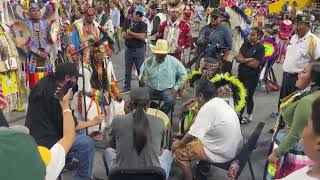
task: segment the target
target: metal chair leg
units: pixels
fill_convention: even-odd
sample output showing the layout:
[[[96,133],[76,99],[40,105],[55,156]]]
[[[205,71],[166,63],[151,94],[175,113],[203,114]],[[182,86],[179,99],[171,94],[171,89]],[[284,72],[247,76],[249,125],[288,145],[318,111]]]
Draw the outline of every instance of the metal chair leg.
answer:
[[[254,172],[253,171],[252,164],[249,156],[248,161],[249,167],[252,178],[252,180],[255,180]]]
[[[205,180],[209,179],[207,177],[210,171],[211,165],[208,163],[201,161],[200,160],[197,164],[196,169],[196,174],[195,179],[198,180]]]

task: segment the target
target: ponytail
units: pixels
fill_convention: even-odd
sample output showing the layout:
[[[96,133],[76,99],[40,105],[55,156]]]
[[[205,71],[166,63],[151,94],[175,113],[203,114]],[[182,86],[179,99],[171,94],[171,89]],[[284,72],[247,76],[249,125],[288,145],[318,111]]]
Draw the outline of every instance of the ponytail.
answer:
[[[133,106],[132,108],[136,110],[133,113],[133,143],[134,147],[138,154],[139,155],[145,146],[146,146],[148,138],[148,134],[150,136],[149,126],[145,110],[144,110],[147,106],[149,104],[149,100],[133,100],[132,105]]]

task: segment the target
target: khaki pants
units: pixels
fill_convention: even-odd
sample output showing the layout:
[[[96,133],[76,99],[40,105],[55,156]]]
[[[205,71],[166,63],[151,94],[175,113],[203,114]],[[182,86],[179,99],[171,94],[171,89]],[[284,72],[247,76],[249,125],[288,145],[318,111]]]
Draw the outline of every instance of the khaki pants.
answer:
[[[190,166],[190,162],[193,160],[201,160],[208,161],[209,159],[206,154],[204,150],[204,147],[200,141],[194,141],[188,144],[184,147],[180,149],[175,150],[174,155],[174,160],[176,160],[180,165],[185,166]]]

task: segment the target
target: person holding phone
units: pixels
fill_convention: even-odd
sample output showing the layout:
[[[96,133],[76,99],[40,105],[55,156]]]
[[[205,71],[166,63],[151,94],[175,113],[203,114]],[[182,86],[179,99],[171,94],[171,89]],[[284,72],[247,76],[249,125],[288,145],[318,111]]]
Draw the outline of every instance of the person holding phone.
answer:
[[[75,137],[75,122],[72,115],[72,111],[70,109],[70,99],[72,96],[72,89],[69,89],[60,102],[60,106],[63,111],[61,115],[63,116],[63,137],[53,145],[53,147],[49,149],[43,147],[37,146],[34,140],[28,133],[28,129],[22,126],[0,127],[0,140],[1,142],[0,147],[1,151],[0,156],[1,160],[0,164],[2,168],[1,169],[0,179],[9,179],[13,180],[20,179],[37,179],[52,180],[57,179],[65,164],[66,155],[74,143]],[[20,169],[19,173],[12,174],[16,169]],[[30,166],[30,161],[32,161],[32,166]],[[18,164],[12,162],[19,162]]]
[[[60,105],[59,99],[57,98],[61,91],[72,88],[71,85],[76,83],[77,79],[80,75],[76,66],[73,63],[67,62],[56,66],[56,70],[54,74],[51,74],[41,79],[30,92],[29,98],[29,102],[25,126],[29,128],[31,136],[33,136],[37,144],[48,148],[49,149],[53,147],[63,136],[63,110]],[[95,145],[92,139],[88,136],[78,133],[75,138],[75,140],[71,147],[68,157],[74,157],[80,161],[79,169],[77,171],[75,175],[75,180],[89,179],[91,178],[93,169],[95,150]],[[88,127],[100,124],[103,119],[103,115],[99,115],[91,121],[86,121],[79,123],[75,120],[76,127],[76,131]],[[60,95],[62,98],[64,95]]]

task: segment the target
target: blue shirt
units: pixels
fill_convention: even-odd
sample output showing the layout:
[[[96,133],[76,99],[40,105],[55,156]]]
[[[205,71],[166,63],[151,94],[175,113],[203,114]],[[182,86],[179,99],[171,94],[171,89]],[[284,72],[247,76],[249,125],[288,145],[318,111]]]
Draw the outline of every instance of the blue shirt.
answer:
[[[226,25],[222,24],[218,25],[216,28],[211,27],[211,24],[204,26],[201,30],[199,34],[199,38],[201,36],[206,36],[206,38],[209,37],[209,43],[212,44],[207,50],[206,52],[206,56],[212,58],[217,58],[218,53],[217,55],[216,46],[217,44],[221,45],[230,49],[232,49],[232,34],[230,30]]]
[[[139,79],[141,80],[142,75],[147,77],[147,85],[156,90],[162,91],[163,90],[174,88],[176,90],[180,89],[182,86],[187,77],[187,73],[185,68],[181,62],[174,57],[170,55],[167,55],[162,63],[158,63],[156,59],[156,56],[152,56],[145,60],[140,69],[140,74]],[[176,77],[179,77],[178,81],[176,81]]]

